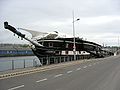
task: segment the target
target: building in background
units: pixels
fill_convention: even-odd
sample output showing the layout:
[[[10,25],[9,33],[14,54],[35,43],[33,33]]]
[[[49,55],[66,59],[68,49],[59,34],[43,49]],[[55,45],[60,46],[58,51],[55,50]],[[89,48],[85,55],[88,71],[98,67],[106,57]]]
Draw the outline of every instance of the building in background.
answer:
[[[29,46],[30,45],[24,44],[0,44],[0,57],[9,56],[29,56],[34,55],[32,51]]]

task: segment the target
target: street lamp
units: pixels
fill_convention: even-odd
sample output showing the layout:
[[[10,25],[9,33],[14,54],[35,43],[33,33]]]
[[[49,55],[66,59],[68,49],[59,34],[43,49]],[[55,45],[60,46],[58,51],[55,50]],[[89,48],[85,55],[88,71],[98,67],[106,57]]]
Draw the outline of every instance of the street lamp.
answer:
[[[75,20],[74,19],[74,11],[73,14],[73,23],[72,21],[73,25],[73,43],[74,41],[73,50],[74,56],[74,60],[76,60],[76,51],[75,38],[75,30],[74,23],[75,21],[79,21],[80,19],[79,18]]]

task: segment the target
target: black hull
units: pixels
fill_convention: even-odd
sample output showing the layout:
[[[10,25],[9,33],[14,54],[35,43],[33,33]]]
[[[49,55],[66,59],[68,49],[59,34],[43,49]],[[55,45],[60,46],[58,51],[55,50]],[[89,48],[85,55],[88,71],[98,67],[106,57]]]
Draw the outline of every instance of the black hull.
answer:
[[[53,57],[60,56],[73,56],[75,55],[68,54],[64,55],[60,53],[59,54],[55,52],[57,51],[62,52],[62,50],[67,51],[65,50],[70,51],[74,52],[73,51],[73,49],[68,49],[66,48],[62,49],[53,47],[49,48],[51,47],[40,47],[36,46],[35,49],[32,49],[33,53],[39,58],[44,57],[51,57],[55,56]],[[86,45],[81,45],[82,48],[76,51],[85,51],[89,53],[90,53],[91,57],[97,57],[95,58],[99,57],[97,58],[102,57],[104,57],[102,55],[104,54],[100,53],[94,52],[96,50],[92,50],[95,48],[93,47],[94,48],[89,48],[89,46],[87,47],[83,47]],[[80,56],[81,54],[77,55],[75,56]]]
[[[83,40],[78,37],[75,38],[75,47],[73,48],[74,44],[73,42],[73,38],[61,38],[57,37],[56,38],[57,34],[50,34],[45,37],[38,39],[36,40],[38,41],[34,41],[31,39],[27,38],[25,34],[23,34],[17,30],[12,26],[7,23],[9,22],[4,22],[4,26],[6,30],[7,29],[21,37],[22,40],[23,38],[31,43],[34,47],[33,49],[32,47],[32,50],[36,56],[40,59],[42,57],[54,57],[58,56],[56,57],[63,56],[69,56],[73,57],[73,50],[74,48],[74,52],[76,51],[78,53],[76,56],[80,56],[81,55],[81,51],[85,51],[91,54],[89,55],[91,56],[98,57],[102,57],[110,55],[113,55],[113,53],[107,51],[103,51],[102,48],[102,46],[93,42]],[[64,54],[63,55],[63,50],[66,53]],[[76,50],[75,49],[76,47]]]

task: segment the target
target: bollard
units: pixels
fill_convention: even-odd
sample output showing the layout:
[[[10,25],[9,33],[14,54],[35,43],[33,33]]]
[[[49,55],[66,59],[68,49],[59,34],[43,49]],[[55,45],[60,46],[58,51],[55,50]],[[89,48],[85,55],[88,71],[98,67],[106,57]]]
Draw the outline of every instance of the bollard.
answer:
[[[47,61],[47,65],[49,65],[49,59],[48,55],[46,59]]]
[[[43,58],[41,58],[41,62],[42,66],[44,63],[43,62]]]
[[[59,63],[59,57],[57,57],[57,63]]]
[[[70,58],[70,61],[72,61],[72,55]]]
[[[54,63],[55,65],[55,61],[56,61],[54,56]]]
[[[24,67],[25,69],[25,58],[23,63]]]
[[[57,62],[57,58],[55,56],[55,65]]]
[[[54,65],[56,62],[56,57],[54,57]]]
[[[47,60],[46,64],[48,65],[49,61],[48,63],[48,57],[45,59]]]
[[[57,57],[55,57],[55,64],[57,64]]]
[[[55,59],[55,64],[57,64],[57,56]]]
[[[14,60],[12,60],[12,70],[14,70]]]
[[[67,58],[67,62],[69,62],[69,55]]]
[[[74,61],[74,55],[72,58],[72,61]]]
[[[35,67],[34,58],[33,60],[33,67]]]
[[[76,54],[76,60],[78,60],[78,56]]]
[[[60,64],[61,62],[61,57],[59,57],[60,59]]]
[[[70,56],[70,61],[72,61],[72,56]]]
[[[64,55],[64,61],[65,63],[65,58],[66,58]]]

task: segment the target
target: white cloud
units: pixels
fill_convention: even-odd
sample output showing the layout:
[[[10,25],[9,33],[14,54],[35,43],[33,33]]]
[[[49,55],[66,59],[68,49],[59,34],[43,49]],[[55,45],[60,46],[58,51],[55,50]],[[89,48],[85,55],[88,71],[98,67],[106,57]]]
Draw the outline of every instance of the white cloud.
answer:
[[[57,30],[60,32],[73,35],[72,34],[72,10],[74,9],[75,14],[75,18],[80,18],[81,20],[77,22],[75,22],[75,25],[76,35],[81,37],[88,38],[88,40],[89,40],[101,43],[102,42],[104,42],[109,43],[107,42],[111,40],[111,42],[109,42],[110,45],[115,44],[115,37],[118,36],[119,36],[120,30],[119,32],[120,27],[119,22],[120,24],[120,1],[118,0],[35,0],[37,1],[31,0],[1,0],[0,3],[0,12],[1,12],[0,16],[1,18],[0,23],[0,27],[1,31],[5,30],[4,29],[3,26],[3,22],[5,21],[9,21],[13,26],[18,27],[26,28],[41,31],[45,31],[47,32]],[[12,36],[7,33],[8,32],[0,32],[1,36],[0,37],[0,41],[2,42],[6,42],[6,41],[11,43],[11,41],[8,41],[8,36],[9,38]],[[19,40],[13,39],[17,42]]]
[[[112,22],[118,20],[120,21],[120,16],[98,16],[96,17],[85,17],[81,18],[81,24],[94,25],[98,25],[103,24],[104,26],[104,24]]]

